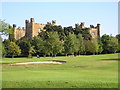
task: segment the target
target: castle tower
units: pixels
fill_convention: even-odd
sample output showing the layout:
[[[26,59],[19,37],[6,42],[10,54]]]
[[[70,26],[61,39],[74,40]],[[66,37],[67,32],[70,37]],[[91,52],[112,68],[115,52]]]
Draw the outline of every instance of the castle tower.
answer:
[[[13,24],[13,33],[12,37],[14,37],[14,39],[18,40],[25,36],[25,29],[23,27],[22,30],[19,26],[17,29],[15,24]]]
[[[75,24],[75,28],[79,27],[79,24]]]
[[[100,38],[100,24],[97,24],[98,35]]]
[[[26,31],[25,35],[26,37],[30,37],[29,32],[30,34],[29,27],[30,27],[29,24],[29,20],[25,20],[25,25]]]
[[[52,25],[56,25],[56,20],[52,20]]]
[[[92,25],[90,25],[90,33],[93,39],[99,39],[100,35],[100,24],[96,24],[98,25],[95,27]]]
[[[86,23],[82,22],[81,21],[80,28],[84,29],[85,28],[84,24]]]
[[[33,37],[34,37],[34,18],[31,18],[29,23],[29,20],[25,20],[26,28],[26,32],[25,36],[30,39]]]
[[[16,24],[13,24],[13,33],[14,31],[13,35],[15,39],[17,38],[16,35]]]
[[[30,21],[31,25],[31,38],[34,37],[34,18],[32,18],[30,19],[31,23]]]

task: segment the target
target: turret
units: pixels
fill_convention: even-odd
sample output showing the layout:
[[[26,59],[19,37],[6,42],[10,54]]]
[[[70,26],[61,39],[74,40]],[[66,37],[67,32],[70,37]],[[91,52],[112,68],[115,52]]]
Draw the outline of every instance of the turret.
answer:
[[[86,23],[82,22],[81,22],[80,26],[82,29],[85,28],[84,24]]]
[[[97,24],[98,34],[99,38],[100,36],[100,24]]]
[[[51,25],[51,22],[47,22],[48,25]]]
[[[25,23],[29,23],[29,20],[25,20]]]
[[[33,22],[34,22],[34,18],[31,18],[30,21]]]
[[[90,25],[90,28],[95,28],[94,25]]]
[[[25,20],[25,25],[26,31],[28,27],[27,27],[29,23],[29,20]]]
[[[13,24],[13,28],[16,28],[16,24]]]
[[[25,36],[28,37],[28,30],[29,20],[25,20],[25,30],[26,28]]]
[[[79,27],[79,24],[75,24],[75,28]]]
[[[56,20],[52,20],[52,25],[55,25],[56,24]]]

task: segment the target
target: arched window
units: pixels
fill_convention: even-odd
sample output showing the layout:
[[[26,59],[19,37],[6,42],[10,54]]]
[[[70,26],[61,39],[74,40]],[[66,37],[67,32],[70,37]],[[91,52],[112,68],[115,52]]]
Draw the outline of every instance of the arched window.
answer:
[[[95,32],[92,32],[92,35],[95,35]]]

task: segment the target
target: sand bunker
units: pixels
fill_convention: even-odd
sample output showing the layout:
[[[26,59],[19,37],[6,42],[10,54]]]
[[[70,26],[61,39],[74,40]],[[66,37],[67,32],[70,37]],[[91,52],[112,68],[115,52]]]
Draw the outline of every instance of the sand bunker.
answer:
[[[29,62],[21,63],[9,64],[12,65],[23,65],[36,64],[61,64],[66,62],[64,61],[38,61],[34,62]]]
[[[15,61],[0,61],[1,62],[17,62]]]

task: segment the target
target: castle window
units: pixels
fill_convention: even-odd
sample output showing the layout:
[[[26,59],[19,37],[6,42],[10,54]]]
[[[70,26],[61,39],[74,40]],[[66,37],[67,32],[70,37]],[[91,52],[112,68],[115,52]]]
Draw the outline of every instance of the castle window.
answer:
[[[92,35],[95,35],[95,32],[92,32]]]
[[[42,29],[38,29],[39,33],[41,30]]]

